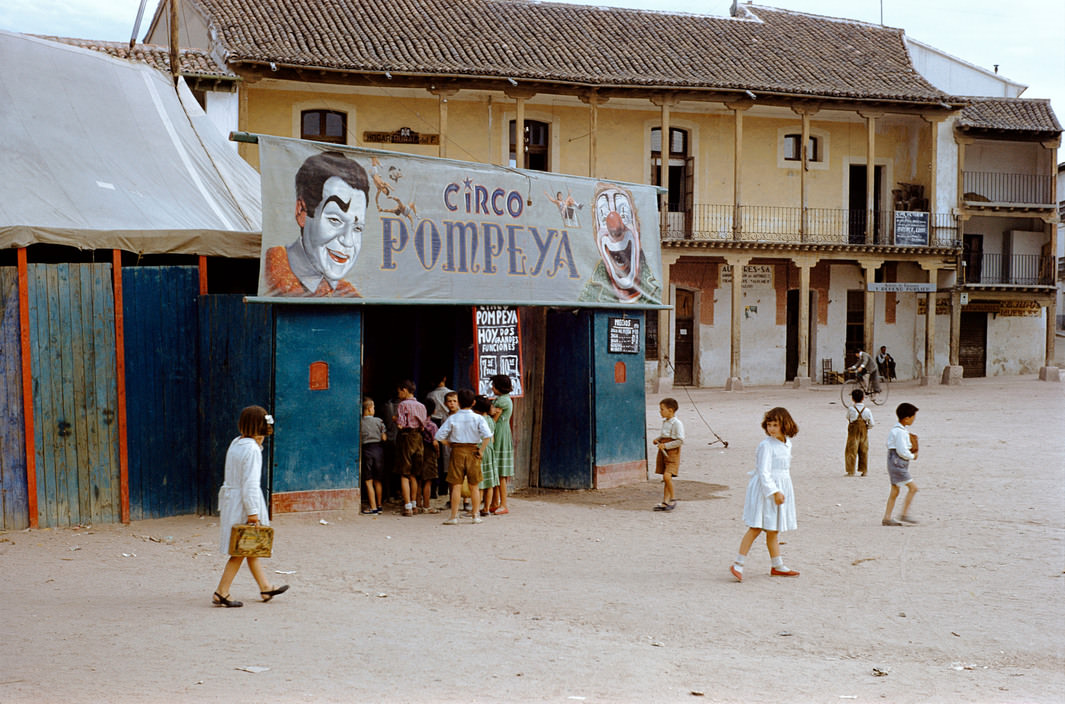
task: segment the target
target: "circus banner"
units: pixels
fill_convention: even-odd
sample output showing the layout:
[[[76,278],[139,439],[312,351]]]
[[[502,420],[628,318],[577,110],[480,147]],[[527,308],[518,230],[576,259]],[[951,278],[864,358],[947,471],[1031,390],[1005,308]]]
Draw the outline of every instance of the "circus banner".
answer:
[[[652,187],[273,137],[258,136],[262,179],[263,227],[259,295],[266,297],[326,297],[337,299],[483,304],[601,305],[642,307],[661,304],[661,265],[656,190]]]

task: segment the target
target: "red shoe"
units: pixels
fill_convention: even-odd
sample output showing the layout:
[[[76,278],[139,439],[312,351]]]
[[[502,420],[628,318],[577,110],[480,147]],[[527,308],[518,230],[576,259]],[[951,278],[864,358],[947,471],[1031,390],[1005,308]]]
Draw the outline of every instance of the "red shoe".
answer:
[[[735,578],[739,582],[743,582],[743,572],[736,569],[735,565],[730,565],[730,572]]]
[[[800,573],[797,571],[789,569],[784,569],[773,567],[771,570],[771,576],[795,577],[799,576]]]
[[[502,515],[509,514],[509,510],[506,508],[500,507],[492,510],[492,514],[497,516]]]

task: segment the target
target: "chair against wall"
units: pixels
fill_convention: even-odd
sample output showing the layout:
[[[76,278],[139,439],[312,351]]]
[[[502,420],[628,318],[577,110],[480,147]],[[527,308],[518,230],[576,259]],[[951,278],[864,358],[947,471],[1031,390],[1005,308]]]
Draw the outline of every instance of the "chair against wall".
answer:
[[[834,384],[841,383],[840,374],[833,370],[833,362],[831,358],[824,358],[821,360],[822,372],[822,384]]]

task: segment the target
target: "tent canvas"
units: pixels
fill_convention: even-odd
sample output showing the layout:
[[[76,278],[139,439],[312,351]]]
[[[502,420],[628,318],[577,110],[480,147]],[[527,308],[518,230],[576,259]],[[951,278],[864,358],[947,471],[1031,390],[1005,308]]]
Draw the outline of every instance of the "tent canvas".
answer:
[[[13,248],[39,243],[71,246],[83,249],[118,249],[146,254],[174,253],[257,259],[260,251],[261,219],[259,174],[242,160],[208,120],[182,80],[176,92],[169,77],[154,68],[30,36],[0,31],[0,159],[0,248]]]

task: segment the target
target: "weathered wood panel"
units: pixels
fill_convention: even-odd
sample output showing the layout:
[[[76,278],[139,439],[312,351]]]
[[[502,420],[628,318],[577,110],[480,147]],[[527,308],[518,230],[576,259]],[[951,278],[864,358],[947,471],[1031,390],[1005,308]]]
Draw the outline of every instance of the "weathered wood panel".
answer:
[[[16,267],[2,267],[0,271],[0,377],[3,381],[0,385],[0,530],[14,530],[29,527],[24,427],[17,271]]]
[[[38,500],[38,524],[43,527],[118,521],[120,517],[118,442],[115,421],[117,403],[113,299],[109,264],[29,264],[28,268],[30,330]]]
[[[223,479],[225,454],[232,439],[237,436],[237,420],[241,409],[249,405],[262,405],[269,410],[272,387],[272,364],[273,326],[271,305],[245,304],[241,295],[211,295],[199,297],[199,444],[197,494],[197,512],[204,513],[217,513],[217,493]],[[270,446],[268,439],[264,462],[268,462]],[[264,482],[263,488],[269,493],[269,485]]]
[[[552,310],[547,313],[545,346],[546,350],[543,397],[543,424],[539,473],[539,486],[544,488],[589,489],[593,487],[593,409],[591,404],[593,372],[592,361],[592,319],[589,311]]]
[[[193,513],[197,506],[197,444],[198,268],[168,266],[164,267],[129,267],[122,270],[125,353],[128,463],[131,518],[135,520]]]

